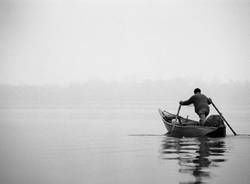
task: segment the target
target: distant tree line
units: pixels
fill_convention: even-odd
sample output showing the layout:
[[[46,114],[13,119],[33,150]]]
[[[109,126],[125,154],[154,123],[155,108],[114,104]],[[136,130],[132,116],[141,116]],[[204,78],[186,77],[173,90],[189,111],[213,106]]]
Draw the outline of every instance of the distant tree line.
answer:
[[[141,82],[105,82],[101,81],[89,82],[78,84],[72,84],[66,87],[57,86],[55,85],[35,86],[21,85],[23,86],[0,85],[0,108],[44,108],[65,107],[76,108],[87,107],[91,104],[95,103],[104,104],[113,103],[113,104],[138,102],[136,103],[153,102],[162,104],[165,103],[176,103],[181,99],[187,98],[192,95],[194,87],[199,87],[208,96],[220,103],[237,104],[250,105],[250,98],[249,94],[250,90],[250,82],[231,82],[223,83],[193,82],[183,79],[176,79],[172,80],[162,80],[154,81],[148,80]]]

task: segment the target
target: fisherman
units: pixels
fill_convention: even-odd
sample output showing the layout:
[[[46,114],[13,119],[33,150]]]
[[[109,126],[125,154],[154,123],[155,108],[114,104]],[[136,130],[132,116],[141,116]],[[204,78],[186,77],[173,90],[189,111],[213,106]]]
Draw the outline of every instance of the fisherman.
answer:
[[[187,105],[194,104],[195,110],[195,111],[198,115],[200,119],[200,124],[203,125],[205,124],[206,118],[208,115],[210,111],[209,106],[212,102],[212,100],[204,95],[205,94],[202,94],[200,89],[199,88],[195,88],[197,89],[194,89],[194,95],[189,98],[188,100],[184,101],[180,101],[179,104],[182,105]]]

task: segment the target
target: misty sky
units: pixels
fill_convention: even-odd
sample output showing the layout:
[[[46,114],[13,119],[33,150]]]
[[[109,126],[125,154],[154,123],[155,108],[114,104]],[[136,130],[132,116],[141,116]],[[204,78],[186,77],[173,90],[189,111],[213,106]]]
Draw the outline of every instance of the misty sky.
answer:
[[[88,80],[99,79],[107,81],[118,81],[150,79],[154,80],[180,77],[191,78],[200,78],[204,80],[213,80],[217,78],[221,80],[250,80],[250,1],[244,0],[156,0],[149,1],[139,0],[109,0],[105,1],[95,0],[72,0],[68,1],[58,0],[0,0],[0,83],[11,84],[64,84],[72,82],[83,82]]]

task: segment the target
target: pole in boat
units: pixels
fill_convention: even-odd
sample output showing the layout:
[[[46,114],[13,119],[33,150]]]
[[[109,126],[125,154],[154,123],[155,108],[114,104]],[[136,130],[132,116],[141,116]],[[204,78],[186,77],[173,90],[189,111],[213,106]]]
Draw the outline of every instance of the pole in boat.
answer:
[[[173,128],[172,126],[171,133],[174,129],[175,125],[178,121],[178,118],[181,107],[181,105],[179,105],[178,110],[176,115],[175,122],[173,124]],[[179,120],[180,124],[182,123],[180,122]]]
[[[181,105],[179,105],[176,117],[176,122],[177,122],[180,110],[181,109]],[[181,122],[180,121],[180,123],[181,123]]]
[[[237,135],[235,131],[234,131],[226,120],[223,116],[222,114],[218,109],[212,101],[211,103],[216,110],[220,116],[225,122],[230,129],[236,137],[236,135]]]

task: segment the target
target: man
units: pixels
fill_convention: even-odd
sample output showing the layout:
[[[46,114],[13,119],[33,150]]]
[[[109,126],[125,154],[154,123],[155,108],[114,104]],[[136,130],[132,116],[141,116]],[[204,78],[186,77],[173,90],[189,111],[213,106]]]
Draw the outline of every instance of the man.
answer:
[[[198,88],[197,87],[194,91],[194,95],[189,98],[188,100],[184,101],[179,101],[180,105],[187,105],[194,104],[195,110],[195,111],[198,115],[200,119],[200,122],[203,126],[208,115],[210,110],[208,105],[212,103],[212,101],[209,97],[208,99],[204,94],[201,94],[201,90]]]

